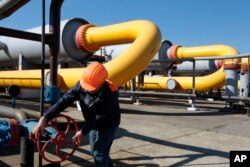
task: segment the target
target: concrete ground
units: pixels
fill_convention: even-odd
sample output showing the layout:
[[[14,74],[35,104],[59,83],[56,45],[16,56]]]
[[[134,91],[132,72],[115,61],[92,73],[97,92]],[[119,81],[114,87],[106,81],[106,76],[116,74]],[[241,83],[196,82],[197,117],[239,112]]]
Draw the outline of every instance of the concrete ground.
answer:
[[[225,167],[229,167],[229,152],[232,150],[250,150],[250,121],[245,110],[234,110],[225,108],[225,102],[219,101],[196,100],[196,111],[188,111],[187,109],[190,105],[187,99],[167,98],[141,98],[141,105],[137,105],[123,101],[120,104],[122,112],[122,121],[111,150],[111,157],[115,165],[119,167],[148,167],[185,166],[206,167],[206,166]],[[68,167],[86,166],[87,167],[93,166],[93,160],[89,153],[89,145],[86,137],[80,147],[78,147],[71,159],[62,163],[61,166]],[[0,167],[10,167],[20,166],[20,160],[19,145],[15,146],[0,146]],[[75,107],[71,107],[66,110],[65,114],[69,115],[75,119],[81,121],[82,119],[81,113]],[[29,105],[29,102],[17,101],[17,107],[23,108],[25,104]],[[38,166],[38,156],[36,151],[34,158],[35,162],[34,166]],[[31,104],[38,112],[39,104],[33,103]],[[46,166],[47,162],[43,160],[43,166]],[[40,114],[33,111],[33,115]],[[8,103],[3,101],[0,103]]]

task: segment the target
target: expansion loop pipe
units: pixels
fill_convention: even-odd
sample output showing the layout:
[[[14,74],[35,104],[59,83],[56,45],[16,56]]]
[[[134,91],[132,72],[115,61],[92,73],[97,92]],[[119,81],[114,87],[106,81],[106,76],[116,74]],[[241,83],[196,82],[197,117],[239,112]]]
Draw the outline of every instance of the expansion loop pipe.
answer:
[[[104,64],[108,71],[109,72],[108,79],[114,82],[118,86],[120,86],[128,81],[133,78],[145,69],[152,59],[160,47],[161,41],[161,34],[159,29],[156,25],[149,21],[143,20],[136,20],[138,21],[133,21],[122,23],[101,27],[95,27],[91,26],[86,29],[84,33],[85,35],[85,41],[84,45],[90,46],[96,48],[103,46],[127,43],[132,43],[129,48],[122,53],[114,59]],[[21,71],[4,71],[0,72],[0,86],[5,87],[12,85],[16,85],[21,87],[32,88],[40,88],[40,81],[41,77],[40,70],[23,70]],[[84,68],[74,68],[70,69],[58,69],[58,86],[60,86],[61,90],[66,90],[73,86],[81,77],[84,73]],[[78,43],[78,45],[82,45],[82,43]]]
[[[104,27],[91,27],[87,29],[85,37],[86,44],[91,46],[96,51],[102,46],[126,43],[130,43],[133,42],[130,47],[115,59],[105,64],[105,66],[109,72],[108,78],[114,82],[118,86],[126,82],[145,69],[152,59],[159,48],[161,43],[161,37],[160,32],[156,26],[150,22],[141,20],[137,21],[133,21]]]
[[[210,45],[210,46],[188,47],[180,47],[182,46],[177,47],[173,46],[174,50],[170,50],[169,53],[171,58],[188,58],[197,57],[220,56],[227,56],[239,54],[237,50],[229,46],[223,45]],[[161,76],[153,77],[145,76],[144,81],[144,86],[139,88],[141,89],[152,90],[168,90],[167,81],[170,79],[175,80],[178,86],[176,89],[181,90],[191,90],[192,88],[192,77],[178,77],[174,76],[170,77]],[[196,77],[195,80],[195,89],[197,92],[201,92],[222,87],[225,83],[225,78],[224,67],[223,67],[217,71],[211,74],[206,76]],[[240,59],[234,59],[230,60],[224,61],[224,66],[226,65],[231,66],[237,66],[239,62],[240,64]]]

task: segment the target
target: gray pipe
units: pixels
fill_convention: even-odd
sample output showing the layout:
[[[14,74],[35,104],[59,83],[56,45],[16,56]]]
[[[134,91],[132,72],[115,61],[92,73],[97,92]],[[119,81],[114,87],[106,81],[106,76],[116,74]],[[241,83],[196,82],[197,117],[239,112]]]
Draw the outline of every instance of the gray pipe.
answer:
[[[2,106],[1,104],[0,109],[0,116],[10,118],[14,118],[20,122],[25,121],[23,120],[29,119],[29,117],[27,113],[25,112],[23,112],[17,109],[14,109],[10,107]]]
[[[226,77],[226,85],[225,83],[226,95],[229,96],[237,96],[238,94],[237,87],[238,89],[238,70],[236,69],[237,70],[233,69],[225,69]]]
[[[242,97],[248,97],[249,95],[249,71],[247,70],[242,70],[240,73],[240,85],[239,96]]]
[[[13,13],[22,6],[28,2],[30,1],[28,0],[2,0],[0,3],[0,19],[3,19],[7,17]]]

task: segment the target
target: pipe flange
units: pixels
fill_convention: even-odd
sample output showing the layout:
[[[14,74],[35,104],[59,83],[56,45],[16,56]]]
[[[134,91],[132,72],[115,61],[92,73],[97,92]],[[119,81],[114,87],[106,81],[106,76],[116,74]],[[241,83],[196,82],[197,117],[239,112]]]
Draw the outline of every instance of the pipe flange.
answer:
[[[159,62],[162,67],[167,70],[170,68],[172,68],[170,67],[174,64],[171,62],[169,62],[168,52],[169,48],[173,45],[170,41],[166,40],[164,40],[161,44],[161,46],[158,52],[158,60],[161,62]]]
[[[84,52],[94,53],[95,52],[100,49],[100,47],[92,46],[94,45],[89,45],[86,39],[86,33],[87,29],[91,27],[95,27],[95,25],[91,24],[86,24],[81,26],[80,26],[76,32],[75,39],[76,44],[78,48]]]
[[[170,47],[168,51],[168,56],[170,60],[178,58],[177,57],[177,52],[178,48],[182,47],[179,45],[174,45]]]
[[[223,66],[223,60],[215,60],[215,64],[218,70],[219,69]]]

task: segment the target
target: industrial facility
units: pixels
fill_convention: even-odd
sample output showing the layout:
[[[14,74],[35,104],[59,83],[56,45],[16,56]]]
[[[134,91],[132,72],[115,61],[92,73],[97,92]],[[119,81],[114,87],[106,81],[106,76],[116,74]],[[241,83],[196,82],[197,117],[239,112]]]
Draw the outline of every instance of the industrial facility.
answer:
[[[62,20],[61,16],[63,0],[51,0],[49,14],[49,24],[45,24],[45,0],[41,4],[43,25],[25,30],[19,30],[4,27],[0,27],[0,147],[0,166],[41,166],[50,164],[62,166],[91,166],[93,161],[86,151],[86,140],[80,147],[71,141],[72,136],[84,123],[77,100],[68,110],[57,117],[57,121],[49,123],[43,136],[38,140],[32,139],[32,130],[37,125],[39,118],[69,90],[85,73],[86,67],[90,64],[96,62],[102,63],[108,72],[108,79],[118,87],[123,121],[114,142],[115,147],[111,154],[116,166],[179,166],[202,164],[218,166],[229,165],[229,152],[235,150],[249,150],[249,135],[247,135],[249,122],[249,53],[240,53],[235,47],[224,44],[193,46],[185,46],[163,38],[160,27],[150,20],[134,20],[103,26],[98,26],[83,18],[78,17]],[[0,21],[5,19],[27,4],[30,0],[1,0],[0,5]],[[14,153],[6,153],[16,145],[19,150]],[[183,157],[189,159],[187,162],[177,159]],[[8,156],[13,156],[13,163],[8,160]],[[241,144],[235,144],[239,135],[239,140]],[[195,134],[195,139],[187,137]],[[214,139],[217,132],[218,140]],[[197,133],[202,129],[202,134]],[[202,135],[208,135],[202,139]],[[246,129],[240,133],[241,129]]]

